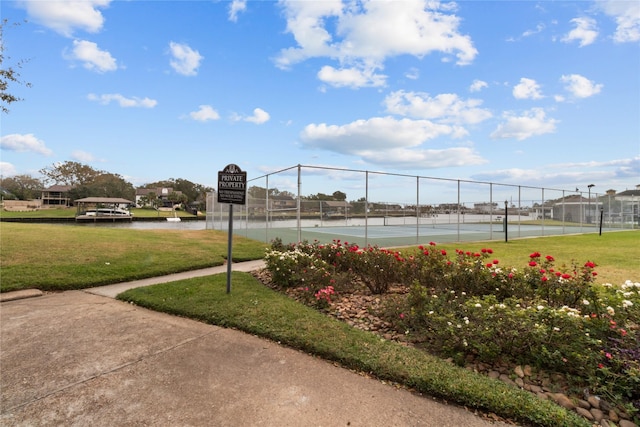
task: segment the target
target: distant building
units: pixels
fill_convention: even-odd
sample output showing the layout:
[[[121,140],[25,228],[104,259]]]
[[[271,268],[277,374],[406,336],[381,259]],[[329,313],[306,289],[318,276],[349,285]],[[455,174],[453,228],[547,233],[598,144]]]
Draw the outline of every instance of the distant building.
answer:
[[[54,185],[42,190],[41,196],[41,205],[43,208],[52,207],[68,207],[73,205],[69,192],[76,186],[68,185]]]
[[[637,185],[635,189],[623,191],[614,195],[614,199],[620,206],[620,217],[622,222],[632,222],[640,225],[640,185]]]
[[[135,198],[135,203],[136,207],[140,207],[149,206],[148,202],[145,204],[143,199],[148,197],[153,192],[159,201],[158,206],[161,207],[172,207],[172,202],[169,198],[169,194],[175,193],[181,196],[182,192],[180,191],[175,191],[170,187],[161,187],[157,188],[140,188],[136,189]]]

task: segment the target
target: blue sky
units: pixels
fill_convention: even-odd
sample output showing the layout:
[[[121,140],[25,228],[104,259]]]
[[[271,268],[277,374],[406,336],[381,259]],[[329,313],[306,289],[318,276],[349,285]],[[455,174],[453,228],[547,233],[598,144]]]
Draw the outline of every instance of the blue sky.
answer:
[[[10,113],[2,116],[0,166],[4,177],[23,173],[39,177],[39,170],[60,161],[77,161],[124,177],[136,186],[168,178],[182,178],[216,188],[217,171],[234,162],[252,177],[299,164],[574,190],[595,183],[594,191],[633,189],[640,183],[640,3],[636,1],[339,1],[109,1],[2,1],[2,18],[23,24],[4,30],[5,66],[27,58],[19,72],[31,86],[11,86],[10,91],[25,100],[10,105]],[[327,187],[306,188],[305,193],[344,191],[336,182]],[[280,182],[281,190],[293,191],[294,175]],[[346,190],[349,200],[363,196]],[[385,197],[393,201],[394,189]]]

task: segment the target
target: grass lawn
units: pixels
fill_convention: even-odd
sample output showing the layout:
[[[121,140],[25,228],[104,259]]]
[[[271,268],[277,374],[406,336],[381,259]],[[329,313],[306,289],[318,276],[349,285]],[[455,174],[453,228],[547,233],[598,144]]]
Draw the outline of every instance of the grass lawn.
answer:
[[[130,230],[126,229],[44,224],[0,223],[0,257],[2,261],[0,288],[1,292],[30,288],[46,290],[64,290],[84,288],[168,274],[177,272],[222,265],[227,255],[227,233],[211,230]],[[234,261],[243,261],[263,258],[265,245],[240,237],[234,237],[233,250]]]
[[[501,266],[520,267],[524,266],[530,261],[529,255],[534,252],[540,252],[542,256],[551,255],[557,260],[556,265],[559,269],[565,264],[569,267],[574,260],[580,266],[589,261],[595,262],[598,275],[595,281],[599,283],[623,284],[627,279],[636,282],[640,281],[640,230],[631,231],[609,232],[600,235],[594,233],[578,235],[554,236],[518,239],[507,242],[502,241],[480,242],[475,243],[469,242],[445,244],[437,244],[438,248],[445,249],[451,254],[455,248],[472,251],[478,251],[482,248],[490,248],[494,250],[493,258],[498,259]]]
[[[66,218],[70,219],[75,218],[77,211],[75,207],[70,208],[61,208],[43,209],[35,211],[8,211],[0,210],[0,217],[5,218],[40,218],[45,219],[52,218]],[[135,218],[165,218],[174,216],[174,212],[170,210],[163,210],[161,211],[152,209],[132,208],[131,212]],[[195,217],[190,212],[179,210],[175,212],[176,216],[183,217]]]

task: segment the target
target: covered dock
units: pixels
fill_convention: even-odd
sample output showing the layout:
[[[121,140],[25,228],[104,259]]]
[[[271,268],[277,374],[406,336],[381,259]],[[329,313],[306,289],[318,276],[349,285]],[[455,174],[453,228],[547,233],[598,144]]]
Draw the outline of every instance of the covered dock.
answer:
[[[74,201],[76,208],[76,221],[115,221],[126,220],[131,221],[134,215],[127,209],[134,204],[132,201],[122,198],[92,197],[86,198],[78,199]]]

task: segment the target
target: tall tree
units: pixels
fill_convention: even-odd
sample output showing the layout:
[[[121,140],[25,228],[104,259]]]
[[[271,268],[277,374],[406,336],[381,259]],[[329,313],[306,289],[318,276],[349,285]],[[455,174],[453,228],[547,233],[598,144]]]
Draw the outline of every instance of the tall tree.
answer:
[[[335,201],[345,201],[347,197],[346,193],[339,191],[335,191],[332,195]]]
[[[61,163],[54,163],[51,167],[41,169],[40,173],[45,176],[47,181],[51,181],[55,184],[69,185],[74,186],[82,186],[91,183],[100,175],[104,174],[105,172],[96,170],[90,166],[82,164],[78,162],[70,161],[66,161]]]
[[[124,198],[133,201],[135,197],[135,190],[133,185],[117,174],[103,173],[99,175],[91,182],[79,187],[85,189],[87,197],[103,197]]]
[[[9,56],[5,56],[5,52],[6,48],[5,44],[4,33],[5,28],[10,22],[5,18],[0,24],[0,110],[5,114],[9,113],[9,105],[22,99],[10,92],[9,87],[10,84],[22,84],[27,87],[31,87],[31,83],[22,80],[19,71],[27,61],[23,59],[18,61],[12,67],[11,65],[7,66],[5,62],[12,58]],[[21,25],[18,23],[14,23],[13,26]]]
[[[192,202],[205,201],[207,192],[213,191],[212,187],[208,187],[201,184],[194,183],[186,179],[179,178],[177,179],[171,178],[169,179],[146,184],[142,187],[147,189],[166,188],[171,188],[175,191],[179,191],[187,197],[186,202]]]
[[[0,186],[14,195],[18,200],[30,200],[39,197],[43,188],[43,184],[41,180],[25,174],[23,175],[18,175],[11,177],[0,179]]]

